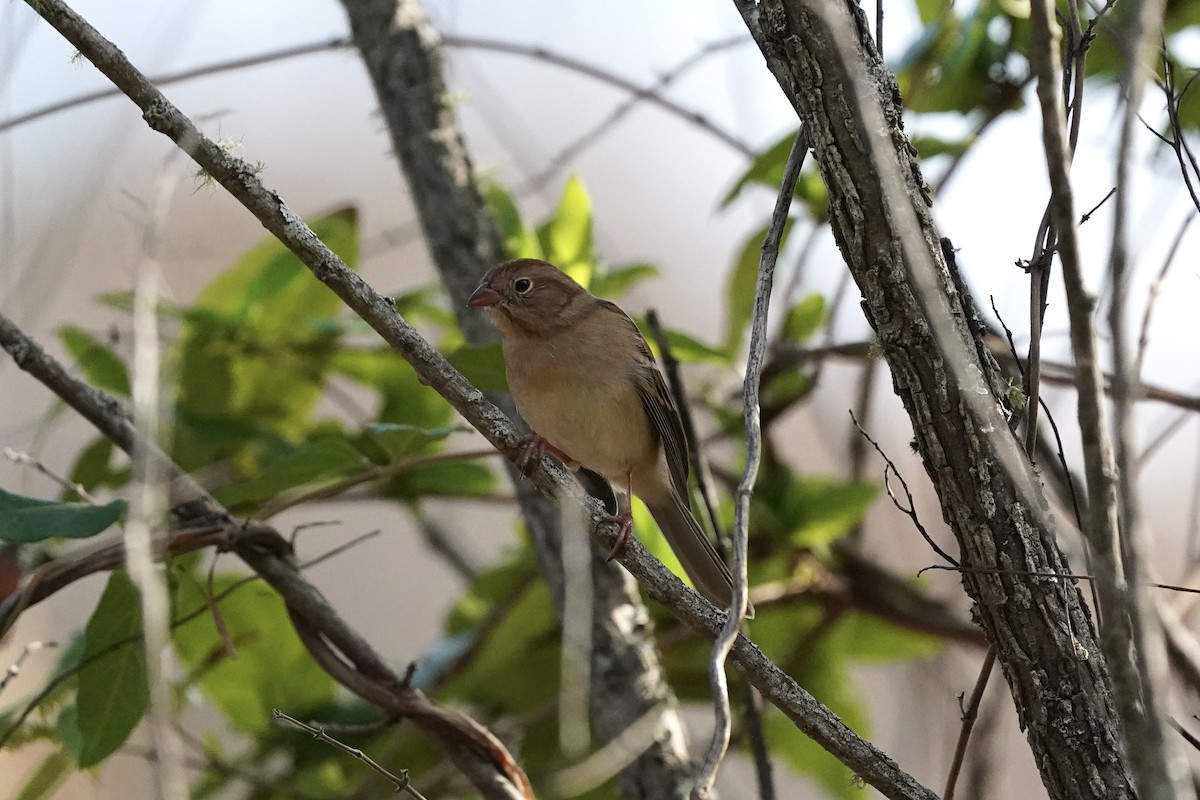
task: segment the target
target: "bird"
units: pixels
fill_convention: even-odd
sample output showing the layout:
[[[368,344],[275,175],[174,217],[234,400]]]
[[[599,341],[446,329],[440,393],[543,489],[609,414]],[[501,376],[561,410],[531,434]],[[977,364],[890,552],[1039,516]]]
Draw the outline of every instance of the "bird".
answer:
[[[732,606],[733,582],[730,572],[687,504],[688,446],[679,415],[649,346],[631,318],[618,305],[595,296],[553,264],[539,259],[523,258],[505,261],[488,270],[467,305],[485,309],[500,335],[508,386],[518,411],[533,433],[523,446],[518,461],[523,468],[549,451],[570,470],[581,466],[626,489],[626,508],[612,517],[621,527],[610,558],[618,554],[632,532],[632,496],[642,499],[700,594],[723,610]],[[746,617],[753,617],[753,607],[748,604]]]

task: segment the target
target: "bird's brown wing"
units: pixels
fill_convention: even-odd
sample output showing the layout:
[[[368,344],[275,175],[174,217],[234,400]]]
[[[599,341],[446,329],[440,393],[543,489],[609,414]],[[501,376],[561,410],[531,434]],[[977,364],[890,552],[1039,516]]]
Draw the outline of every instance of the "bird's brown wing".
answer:
[[[689,455],[687,441],[678,412],[664,378],[646,341],[631,318],[616,305],[607,301],[600,302],[625,319],[637,341],[638,357],[634,367],[634,376],[639,397],[650,422],[652,431],[663,447],[673,486],[681,499],[688,496]]]

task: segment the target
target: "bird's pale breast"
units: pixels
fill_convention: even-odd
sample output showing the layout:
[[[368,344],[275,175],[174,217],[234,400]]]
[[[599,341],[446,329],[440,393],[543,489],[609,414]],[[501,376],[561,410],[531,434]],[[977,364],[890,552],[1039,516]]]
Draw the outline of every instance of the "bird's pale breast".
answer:
[[[648,419],[630,372],[634,342],[619,328],[614,342],[612,326],[593,326],[585,323],[551,335],[505,337],[504,348],[509,388],[520,412],[533,431],[573,459],[620,485],[634,466],[657,458],[657,443],[650,430]]]

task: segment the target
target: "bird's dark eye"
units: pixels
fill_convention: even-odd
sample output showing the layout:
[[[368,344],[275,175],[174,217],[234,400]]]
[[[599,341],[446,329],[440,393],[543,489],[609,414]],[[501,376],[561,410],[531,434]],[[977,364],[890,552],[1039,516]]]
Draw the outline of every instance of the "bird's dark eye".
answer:
[[[513,282],[514,289],[518,294],[523,295],[527,294],[532,288],[533,284],[531,280],[527,278],[519,278]]]

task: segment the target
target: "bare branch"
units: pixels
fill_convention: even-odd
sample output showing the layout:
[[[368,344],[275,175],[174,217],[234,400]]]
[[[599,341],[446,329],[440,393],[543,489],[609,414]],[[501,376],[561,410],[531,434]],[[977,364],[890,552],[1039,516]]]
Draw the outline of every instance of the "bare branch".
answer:
[[[942,800],[954,800],[957,781],[965,756],[966,751],[978,713],[980,705],[996,660],[995,649],[989,647],[987,651],[971,696],[962,714],[962,724],[946,786]]]
[[[802,127],[797,134],[786,162],[770,225],[763,243],[757,279],[749,355],[743,386],[743,411],[746,441],[746,464],[735,494],[735,515],[732,570],[734,585],[731,608],[720,635],[714,643],[709,663],[709,678],[714,698],[716,721],[712,742],[705,762],[692,793],[693,800],[707,800],[729,742],[731,723],[728,690],[725,675],[725,661],[736,638],[747,608],[747,569],[746,560],[751,499],[762,453],[759,399],[759,389],[766,353],[768,312],[779,245],[787,220],[796,182],[809,149],[807,131]]]

